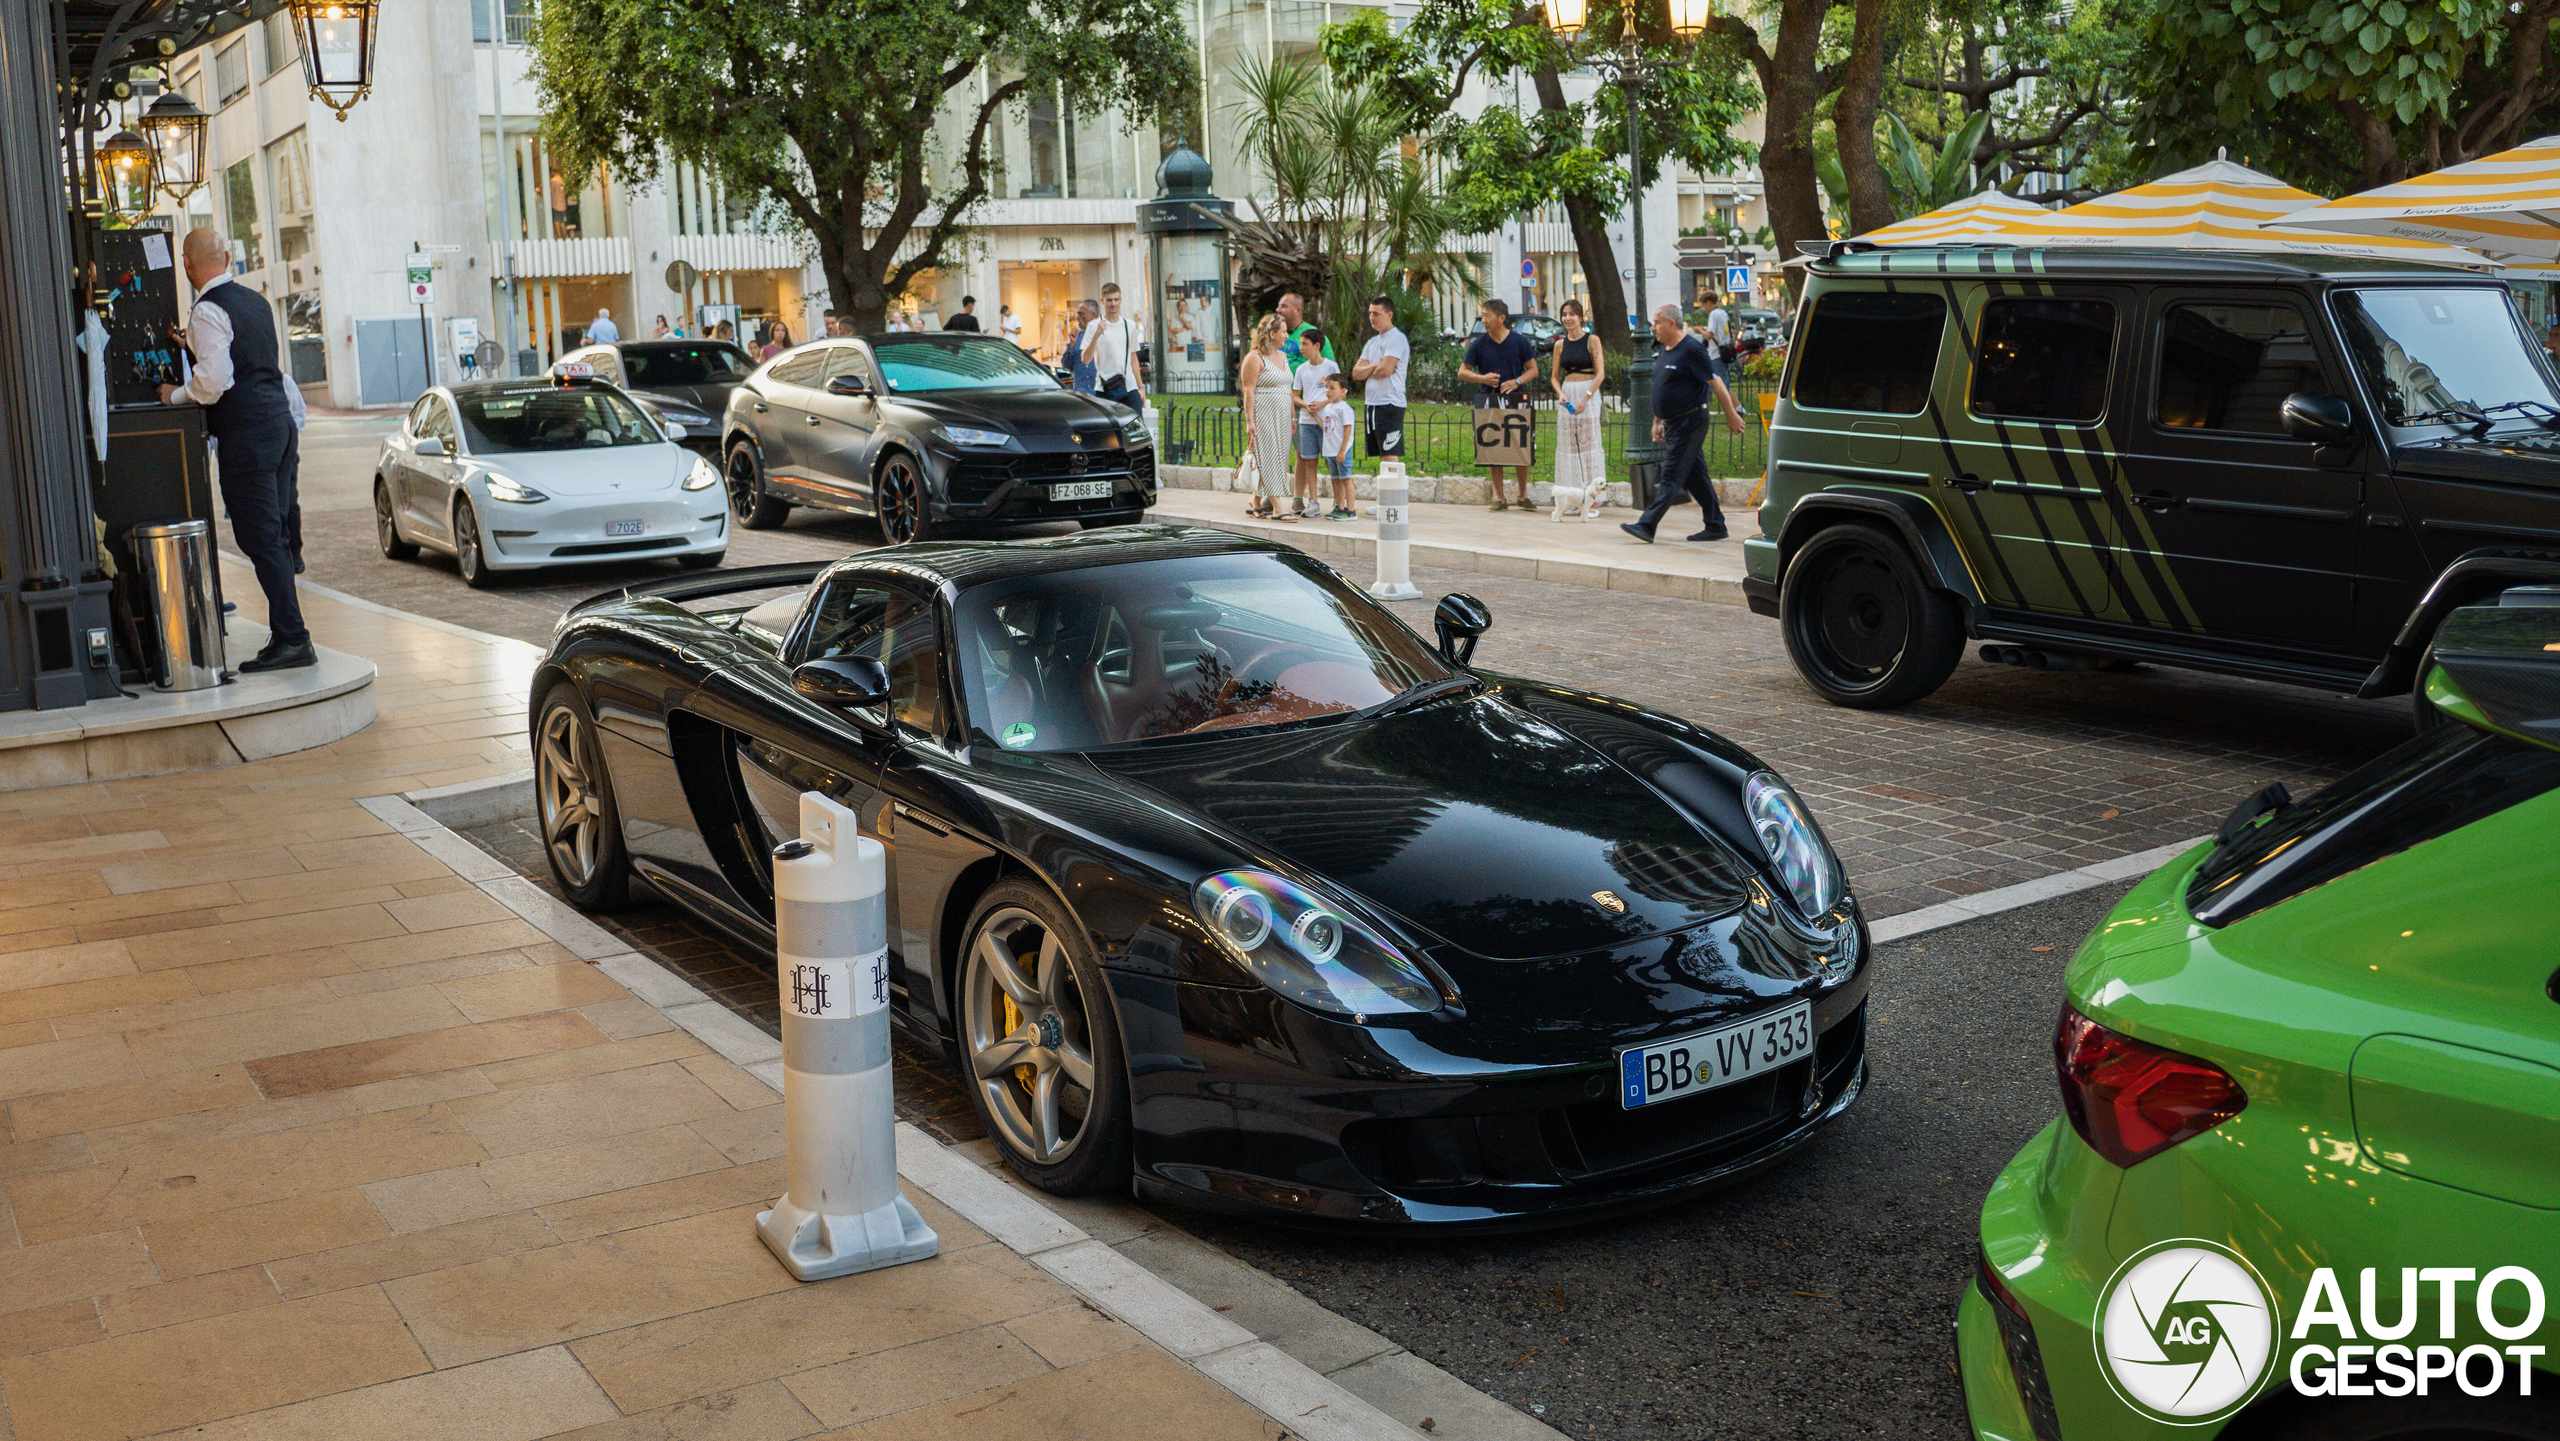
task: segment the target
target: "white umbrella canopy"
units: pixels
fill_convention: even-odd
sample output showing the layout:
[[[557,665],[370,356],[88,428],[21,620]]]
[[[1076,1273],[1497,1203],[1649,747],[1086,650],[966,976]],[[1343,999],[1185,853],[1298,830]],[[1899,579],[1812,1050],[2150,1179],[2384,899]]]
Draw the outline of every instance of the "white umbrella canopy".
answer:
[[[2079,245],[2324,254],[2482,266],[2488,263],[2481,255],[2452,246],[2392,237],[2322,238],[2264,230],[2269,222],[2320,205],[2320,198],[2246,166],[2219,159],[2064,209],[2010,220],[1979,238],[2022,245]]]
[[[2288,214],[2268,223],[2289,230],[2306,229],[2463,246],[2502,261],[2560,261],[2560,134],[2482,158]]]
[[[1996,230],[2006,221],[2046,214],[2043,208],[1993,189],[1854,237],[1863,242],[1878,244],[1925,244],[1962,239]]]

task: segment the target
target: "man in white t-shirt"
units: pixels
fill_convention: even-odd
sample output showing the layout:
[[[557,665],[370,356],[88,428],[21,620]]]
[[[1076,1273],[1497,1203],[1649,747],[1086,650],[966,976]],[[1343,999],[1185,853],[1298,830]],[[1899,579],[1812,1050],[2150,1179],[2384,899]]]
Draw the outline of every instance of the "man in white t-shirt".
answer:
[[[1009,305],[1000,305],[999,328],[1002,338],[1020,348],[1023,326],[1020,317],[1016,315]]]
[[[1408,337],[1395,324],[1392,298],[1381,294],[1368,301],[1367,316],[1373,332],[1356,361],[1351,377],[1365,384],[1364,429],[1366,455],[1373,457],[1401,457],[1404,453],[1402,426],[1407,401],[1406,374],[1412,357]]]
[[[1104,285],[1101,292],[1102,314],[1088,325],[1079,348],[1080,355],[1094,367],[1096,393],[1107,399],[1134,409],[1143,409],[1143,382],[1136,355],[1143,336],[1137,321],[1122,314],[1121,290],[1115,282]]]
[[[1705,324],[1706,344],[1719,360],[1730,362],[1732,348],[1732,319],[1720,296],[1711,300],[1711,308]]]

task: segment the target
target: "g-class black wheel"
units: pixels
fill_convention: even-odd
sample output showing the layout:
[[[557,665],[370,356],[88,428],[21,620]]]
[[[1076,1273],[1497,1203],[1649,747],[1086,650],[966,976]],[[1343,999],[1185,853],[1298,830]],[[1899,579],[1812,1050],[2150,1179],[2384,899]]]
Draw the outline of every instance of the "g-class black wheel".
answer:
[[[1891,708],[1918,700],[1941,686],[1962,656],[1964,634],[1956,601],[1926,584],[1915,561],[1897,539],[1864,524],[1844,523],[1826,528],[1801,547],[1787,565],[1780,592],[1781,629],[1792,660],[1806,682],[1831,703],[1854,708]]]

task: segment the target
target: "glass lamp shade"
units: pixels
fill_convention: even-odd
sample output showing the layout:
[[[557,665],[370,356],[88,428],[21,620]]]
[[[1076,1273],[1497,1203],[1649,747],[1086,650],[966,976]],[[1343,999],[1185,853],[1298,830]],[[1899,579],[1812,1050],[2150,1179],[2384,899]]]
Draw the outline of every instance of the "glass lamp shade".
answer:
[[[1668,0],[1670,26],[1681,38],[1694,39],[1706,29],[1713,16],[1711,0]]]
[[[163,93],[142,116],[142,128],[157,156],[157,182],[162,192],[182,202],[204,184],[203,158],[209,117],[185,95],[174,90]]]
[[[129,129],[121,129],[98,147],[94,154],[98,192],[109,214],[131,218],[147,212],[153,203],[157,159],[149,142]]]
[[[1587,0],[1546,0],[1545,7],[1549,28],[1569,41],[1577,37],[1587,24]]]
[[[377,0],[291,0],[291,8],[300,37],[306,82],[313,97],[330,107],[343,122],[349,109],[369,93],[377,17]]]

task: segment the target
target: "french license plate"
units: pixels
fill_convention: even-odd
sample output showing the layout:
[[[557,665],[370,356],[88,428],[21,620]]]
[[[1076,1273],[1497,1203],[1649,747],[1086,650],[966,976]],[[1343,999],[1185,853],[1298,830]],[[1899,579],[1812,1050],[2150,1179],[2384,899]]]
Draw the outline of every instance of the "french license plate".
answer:
[[[1747,1079],[1810,1056],[1814,1043],[1810,1002],[1798,1003],[1723,1027],[1619,1052],[1622,1107],[1630,1109],[1662,1102]]]
[[[646,529],[646,521],[639,519],[615,520],[605,522],[603,529],[605,535],[613,537],[638,536],[644,534]]]
[[[1054,484],[1050,488],[1050,498],[1054,501],[1067,501],[1108,498],[1113,488],[1108,480]]]

